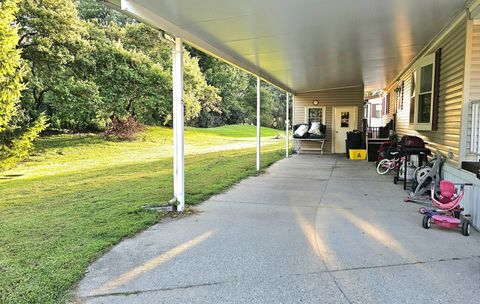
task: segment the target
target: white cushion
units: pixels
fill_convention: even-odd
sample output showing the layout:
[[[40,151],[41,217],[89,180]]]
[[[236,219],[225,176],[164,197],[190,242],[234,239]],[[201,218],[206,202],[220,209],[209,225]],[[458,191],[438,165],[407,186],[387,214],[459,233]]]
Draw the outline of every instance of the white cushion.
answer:
[[[317,135],[321,135],[320,127],[320,123],[318,122],[312,122],[312,124],[308,132],[308,133]]]
[[[297,128],[297,129],[294,133],[294,135],[301,137],[308,131],[308,125],[302,125]]]

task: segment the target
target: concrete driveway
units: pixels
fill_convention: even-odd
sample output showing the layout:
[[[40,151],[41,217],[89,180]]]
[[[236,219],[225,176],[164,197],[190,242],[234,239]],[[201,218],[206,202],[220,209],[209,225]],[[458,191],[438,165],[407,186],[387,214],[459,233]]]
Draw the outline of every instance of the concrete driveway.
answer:
[[[418,205],[403,203],[405,193],[400,185],[392,184],[393,176],[378,176],[372,163],[349,161],[336,156],[297,155],[289,159],[277,162],[262,175],[246,179],[223,194],[214,197],[198,207],[200,213],[183,219],[157,224],[134,238],[125,240],[90,266],[77,291],[78,300],[90,303],[432,303],[480,303],[480,234],[474,231],[469,237],[464,237],[459,231],[446,231],[434,227],[429,230],[422,229]]]

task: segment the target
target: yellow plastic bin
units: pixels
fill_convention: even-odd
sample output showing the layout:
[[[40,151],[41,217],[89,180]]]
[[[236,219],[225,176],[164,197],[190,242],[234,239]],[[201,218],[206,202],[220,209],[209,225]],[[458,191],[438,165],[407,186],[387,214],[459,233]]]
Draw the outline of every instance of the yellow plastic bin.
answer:
[[[366,149],[350,149],[349,151],[349,155],[351,160],[364,160],[366,159],[367,151]]]

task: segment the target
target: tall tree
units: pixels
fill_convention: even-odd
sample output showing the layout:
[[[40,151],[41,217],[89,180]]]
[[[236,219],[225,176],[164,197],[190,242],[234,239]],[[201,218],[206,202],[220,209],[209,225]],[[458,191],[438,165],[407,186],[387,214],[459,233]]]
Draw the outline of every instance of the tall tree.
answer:
[[[250,81],[253,77],[237,68],[227,64],[215,58],[192,48],[188,48],[192,55],[198,58],[200,67],[208,83],[209,84],[219,89],[222,100],[219,111],[212,112],[204,111],[201,114],[196,123],[202,127],[208,127],[227,124],[235,124],[244,122],[247,118],[247,113],[248,109],[245,107],[248,103],[246,99],[249,92]]]
[[[0,169],[4,169],[13,165],[18,161],[27,157],[32,148],[32,142],[46,126],[45,116],[41,116],[32,126],[28,128],[17,125],[16,120],[18,113],[18,102],[21,96],[21,92],[24,88],[22,81],[24,74],[24,66],[20,56],[20,51],[17,47],[19,40],[18,32],[15,23],[15,15],[18,11],[18,0],[0,0]]]
[[[22,83],[24,72],[23,66],[21,61],[20,52],[17,48],[19,38],[17,28],[13,26],[15,19],[15,15],[18,11],[17,0],[2,0],[0,3],[0,132],[4,131],[8,126],[17,111],[17,104],[21,95],[21,91],[24,87]]]
[[[42,110],[51,115],[52,110],[51,105],[45,102],[47,94],[52,94],[56,87],[68,85],[71,71],[67,67],[74,62],[87,45],[87,41],[84,38],[86,31],[78,17],[75,3],[70,0],[21,0],[18,18],[20,39],[19,46],[22,51],[22,56],[25,60],[28,68],[27,78],[28,82],[28,92],[21,101],[34,119]]]
[[[102,25],[107,25],[112,22],[117,24],[123,26],[129,23],[134,23],[135,21],[127,16],[108,7],[105,4],[98,0],[77,0],[79,17],[83,20],[90,21],[95,21]]]

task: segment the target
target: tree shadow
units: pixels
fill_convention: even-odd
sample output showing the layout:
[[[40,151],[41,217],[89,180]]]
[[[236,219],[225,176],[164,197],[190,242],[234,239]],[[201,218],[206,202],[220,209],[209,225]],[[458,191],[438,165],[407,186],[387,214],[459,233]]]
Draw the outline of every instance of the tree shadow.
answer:
[[[102,144],[106,142],[105,138],[99,134],[82,134],[80,135],[76,134],[74,135],[64,135],[52,136],[41,138],[35,142],[35,146],[37,150],[43,152],[50,149],[59,149],[70,148],[88,145],[95,145]]]

